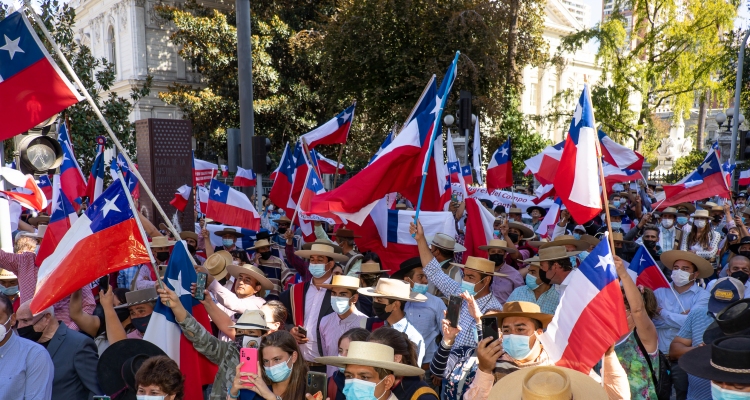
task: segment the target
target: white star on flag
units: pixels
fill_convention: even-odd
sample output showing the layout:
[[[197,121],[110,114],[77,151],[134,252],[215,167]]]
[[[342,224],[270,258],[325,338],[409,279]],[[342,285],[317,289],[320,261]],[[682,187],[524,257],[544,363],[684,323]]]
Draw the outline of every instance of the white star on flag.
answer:
[[[712,168],[710,164],[711,164],[709,161],[708,163],[704,163],[701,167],[703,173],[704,173],[708,170],[711,170]]]
[[[595,268],[602,267],[603,269],[610,265],[614,265],[614,262],[612,257],[610,253],[605,256],[598,256],[599,260],[599,262],[595,267]]]
[[[581,119],[582,115],[582,108],[580,103],[579,102],[576,106],[576,108],[574,114],[575,125],[577,126],[579,123]]]
[[[504,146],[500,148],[500,154],[504,157],[508,155],[508,148]]]
[[[344,122],[348,121],[351,115],[352,114],[345,111],[345,112],[341,117]]]
[[[439,112],[441,105],[441,98],[438,96],[436,96],[434,109],[429,113],[432,114],[436,114]]]
[[[115,198],[109,199],[105,199],[105,205],[102,209],[103,216],[106,217],[109,211],[111,211],[122,212],[117,207],[115,203],[117,199],[119,196],[119,194],[114,197]]]
[[[173,286],[175,294],[179,297],[183,295],[191,295],[191,291],[188,290],[184,288],[181,284],[181,275],[182,271],[180,271],[177,280],[172,279],[170,278],[168,279],[169,283]]]
[[[54,203],[53,202],[53,207],[51,213],[52,214],[54,214],[57,210],[61,210],[62,208],[62,200],[60,199],[58,199],[58,201]]]
[[[20,37],[14,40],[9,39],[8,35],[4,35],[5,41],[5,45],[0,48],[0,50],[5,50],[9,52],[10,59],[13,60],[14,55],[19,52],[21,53],[25,53],[19,46]]]
[[[216,196],[220,196],[223,191],[218,187],[214,189],[214,195]]]

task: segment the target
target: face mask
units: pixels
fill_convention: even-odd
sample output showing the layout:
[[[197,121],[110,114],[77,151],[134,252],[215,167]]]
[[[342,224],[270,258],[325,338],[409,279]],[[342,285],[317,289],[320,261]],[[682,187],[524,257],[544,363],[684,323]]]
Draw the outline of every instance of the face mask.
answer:
[[[283,362],[270,367],[264,367],[266,374],[272,382],[278,383],[288,379],[292,371],[291,367],[288,364],[291,359],[291,357],[287,362]]]
[[[694,223],[695,226],[700,229],[705,227],[706,225],[706,220],[700,219],[699,220],[695,220]]]
[[[526,285],[532,290],[536,290],[539,286],[537,282],[537,278],[527,273],[525,280]]]
[[[519,235],[514,233],[508,233],[508,237],[513,243],[517,243],[519,239]]]
[[[163,400],[167,397],[165,396],[145,395],[136,395],[137,400]]]
[[[462,280],[461,288],[462,292],[467,292],[472,296],[476,295],[475,286],[477,286],[473,283]]]
[[[504,262],[504,255],[500,254],[493,254],[489,255],[489,260],[494,262],[495,266],[499,266],[503,264]]]
[[[643,245],[649,249],[654,249],[656,246],[657,242],[652,240],[643,240]]]
[[[509,355],[515,359],[522,359],[528,355],[531,350],[529,346],[529,337],[520,335],[508,334],[510,335],[503,335],[503,339],[502,342],[503,348]]]
[[[729,243],[736,241],[738,239],[738,235],[734,234],[728,234],[727,237],[728,242],[731,242]]]
[[[711,383],[711,394],[713,400],[745,400],[750,399],[750,392],[738,392],[724,389],[712,382]]]
[[[621,229],[622,222],[612,222],[611,225],[613,226],[611,226],[613,230],[617,230]]]
[[[424,294],[426,293],[428,289],[428,284],[414,283],[412,290],[413,291],[420,294]]]
[[[123,308],[119,309],[115,309],[119,322],[122,322],[126,320],[130,317],[129,310],[126,308]]]
[[[326,273],[326,269],[325,264],[310,264],[309,267],[309,271],[315,278],[319,278],[323,277]]]
[[[370,382],[357,379],[346,379],[343,394],[347,400],[377,400],[374,394],[376,386],[386,378],[377,383]]]
[[[577,233],[573,233],[573,235],[574,239],[579,240],[581,239],[581,234]]]
[[[234,245],[234,240],[232,239],[222,239],[222,243],[224,247],[230,247]]]
[[[271,256],[271,251],[267,251],[265,252],[259,252],[260,256],[263,260],[268,260]]]
[[[197,250],[198,249],[194,246],[190,244],[188,244],[187,247],[190,254],[195,254]]]
[[[576,256],[570,256],[569,259],[571,263],[572,266],[575,267],[578,265]]]
[[[615,255],[616,255],[621,258],[625,258],[624,255],[624,250],[621,248],[616,248],[615,251]]]
[[[0,324],[0,341],[4,340],[7,335],[9,331],[6,327],[6,326],[10,321],[11,317],[9,316],[5,323]]]
[[[374,302],[373,301],[372,306],[373,312],[377,318],[381,319],[382,320],[387,320],[393,312],[388,312],[385,310],[388,305],[380,303]]]
[[[716,223],[720,222],[722,220],[722,216],[720,215],[714,215],[713,217],[713,221]]]
[[[278,233],[281,234],[285,234],[285,233],[287,230],[287,228],[281,227],[280,226],[277,230]]]
[[[621,203],[618,199],[617,201],[613,201],[613,205],[615,208],[619,208],[621,204]]]
[[[273,205],[269,205],[267,209],[268,209],[268,212],[272,212],[274,210],[274,206]]]
[[[19,336],[23,338],[27,339],[33,342],[37,342],[42,336],[44,332],[39,332],[35,331],[33,325],[32,325],[16,329]]]
[[[683,225],[687,224],[688,220],[688,218],[686,217],[677,217],[676,220],[678,225]]]
[[[679,270],[673,270],[671,274],[672,281],[673,281],[676,286],[681,287],[686,285],[691,282],[690,277],[691,274],[685,271]]]
[[[740,281],[744,284],[746,284],[750,276],[746,273],[742,271],[737,271],[729,275],[732,277],[739,280]]]
[[[495,237],[500,237],[500,231],[498,230],[494,230],[493,233]]]
[[[14,286],[13,286],[5,288],[2,289],[2,293],[6,295],[7,296],[14,296],[19,293],[19,289],[18,285]]]
[[[347,312],[350,308],[350,298],[331,296],[331,304],[333,309],[337,314],[341,315]]]
[[[662,219],[661,224],[664,228],[669,229],[674,225],[674,220],[672,219]]]
[[[147,327],[150,320],[151,314],[148,315],[148,316],[136,318],[131,318],[131,322],[136,329],[141,333],[145,333]]]
[[[539,271],[539,278],[542,282],[546,284],[550,284],[551,282],[551,280],[546,277],[546,272],[540,268]]]
[[[743,255],[742,256],[750,258],[750,251],[741,251],[740,250],[739,255]]]
[[[157,260],[161,261],[159,262],[164,262],[168,260],[170,255],[169,252],[157,252],[156,255]]]

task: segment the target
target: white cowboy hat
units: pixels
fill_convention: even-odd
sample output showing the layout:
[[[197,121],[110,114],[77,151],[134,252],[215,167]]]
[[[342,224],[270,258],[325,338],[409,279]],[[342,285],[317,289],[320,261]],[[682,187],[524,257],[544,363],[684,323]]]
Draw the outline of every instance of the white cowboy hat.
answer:
[[[566,400],[575,399],[598,400],[607,400],[608,396],[602,386],[592,378],[585,374],[568,368],[553,366],[538,366],[520,369],[500,379],[493,387],[489,394],[488,398],[510,400]]]
[[[466,269],[466,268],[475,270],[487,275],[491,275],[501,277],[506,277],[509,275],[495,272],[495,263],[487,259],[482,258],[478,257],[470,256],[467,259],[466,264],[450,263],[461,268]]]
[[[173,246],[177,243],[174,241],[168,240],[168,238],[164,236],[153,236],[151,241],[149,245],[151,248],[168,247]]]
[[[272,290],[274,287],[273,283],[271,282],[259,268],[251,264],[236,265],[232,263],[232,264],[227,265],[227,269],[230,275],[236,278],[239,278],[239,274],[244,274],[252,276],[255,279],[261,284],[262,289],[267,290]]]
[[[229,328],[242,329],[248,329],[269,330],[265,318],[265,314],[260,310],[245,310],[236,322]]]
[[[428,243],[437,247],[447,250],[457,252],[462,252],[468,250],[463,246],[456,242],[454,238],[446,234],[442,233],[438,233],[433,237],[427,239]]]
[[[403,301],[423,302],[427,300],[426,296],[411,291],[410,285],[404,281],[387,278],[381,278],[375,287],[358,288],[358,292],[366,296],[373,297],[378,297]]]
[[[395,376],[420,376],[426,372],[420,368],[399,363],[394,362],[394,351],[392,347],[374,342],[354,341],[350,343],[347,356],[343,357],[336,356],[320,357],[316,358],[314,362],[339,367],[345,367],[348,365],[355,365],[368,366],[376,368],[382,368],[389,371],[392,371]]]
[[[348,257],[344,255],[335,253],[334,249],[331,245],[319,243],[316,243],[311,246],[310,250],[299,250],[295,252],[295,256],[296,255],[303,258],[308,259],[313,255],[318,255],[325,256],[331,258],[335,261],[339,262],[343,262],[348,261]]]
[[[479,249],[486,251],[490,249],[499,249],[504,250],[509,253],[515,253],[518,251],[514,248],[510,248],[505,240],[497,239],[491,239],[488,245],[480,246],[479,245]]]
[[[357,291],[360,287],[359,282],[360,282],[359,278],[353,276],[341,275],[334,275],[330,284],[322,284],[318,286],[328,289],[337,288],[344,288],[353,290]]]

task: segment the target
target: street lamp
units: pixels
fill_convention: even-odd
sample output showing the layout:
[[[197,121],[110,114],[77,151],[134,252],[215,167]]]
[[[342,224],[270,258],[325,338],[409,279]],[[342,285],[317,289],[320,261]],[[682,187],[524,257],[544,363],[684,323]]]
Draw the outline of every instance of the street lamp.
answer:
[[[450,114],[446,114],[443,119],[444,126],[445,125],[449,127],[453,125],[455,121],[455,117],[454,116]]]

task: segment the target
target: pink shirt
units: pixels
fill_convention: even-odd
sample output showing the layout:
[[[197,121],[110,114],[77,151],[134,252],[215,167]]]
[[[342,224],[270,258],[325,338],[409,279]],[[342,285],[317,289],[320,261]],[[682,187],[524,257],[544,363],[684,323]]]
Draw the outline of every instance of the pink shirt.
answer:
[[[318,322],[321,306],[326,294],[327,289],[317,287],[311,282],[305,295],[305,315],[303,327],[307,330],[307,337],[309,341],[305,344],[299,346],[304,360],[311,362],[315,362],[315,358],[320,357],[317,344],[319,339],[317,335]],[[330,284],[332,276],[323,283]]]
[[[324,354],[321,356],[338,356],[338,344],[339,340],[343,334],[352,328],[363,327],[367,316],[361,312],[352,304],[352,312],[347,318],[343,319],[335,312],[327,315],[322,318],[320,324],[320,330],[322,346]],[[338,370],[338,367],[328,366],[327,369],[328,376],[332,376],[334,372]]]

